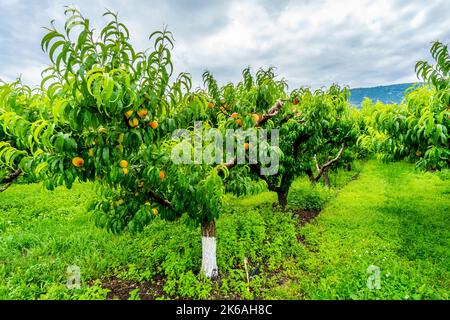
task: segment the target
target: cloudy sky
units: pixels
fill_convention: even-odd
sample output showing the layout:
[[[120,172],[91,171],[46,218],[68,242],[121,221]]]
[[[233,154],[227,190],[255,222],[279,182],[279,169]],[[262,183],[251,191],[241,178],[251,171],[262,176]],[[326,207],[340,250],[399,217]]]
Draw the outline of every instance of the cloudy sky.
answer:
[[[176,42],[173,56],[176,72],[187,71],[191,73],[196,84],[201,84],[201,75],[205,69],[212,71],[221,83],[239,80],[243,68],[250,66],[254,69],[261,67],[275,66],[279,76],[287,79],[291,88],[307,85],[314,87],[327,86],[335,82],[353,87],[363,87],[416,81],[413,64],[420,59],[429,59],[429,44],[435,40],[450,43],[450,0],[444,0],[278,0],[172,0],[164,1],[134,0],[130,1],[110,0],[0,0],[0,78],[9,82],[21,74],[24,82],[33,85],[39,84],[40,72],[50,61],[40,49],[40,40],[45,33],[44,27],[54,18],[60,25],[64,20],[64,5],[74,4],[80,8],[85,16],[99,29],[105,21],[102,14],[106,8],[119,12],[120,18],[130,29],[133,44],[141,50],[149,47],[148,35],[166,25],[174,34]]]

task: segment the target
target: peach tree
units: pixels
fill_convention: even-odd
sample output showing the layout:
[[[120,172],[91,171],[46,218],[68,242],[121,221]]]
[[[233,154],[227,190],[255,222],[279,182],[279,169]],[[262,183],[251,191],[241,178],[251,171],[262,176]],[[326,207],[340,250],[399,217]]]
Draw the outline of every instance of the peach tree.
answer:
[[[427,62],[421,61],[417,63],[416,68],[418,76],[425,80],[425,85],[409,88],[404,101],[398,105],[386,105],[379,103],[366,102],[365,119],[367,131],[360,139],[360,143],[378,153],[379,157],[385,161],[393,161],[403,159],[413,160],[420,169],[437,170],[448,167],[450,163],[449,129],[450,125],[450,57],[447,47],[441,43],[435,42],[430,50],[436,65],[431,65]]]
[[[9,154],[25,155],[22,150],[32,150],[26,160],[15,164],[42,180],[45,187],[50,190],[62,185],[70,188],[75,181],[94,182],[99,190],[99,199],[89,207],[94,214],[96,224],[116,234],[125,230],[139,231],[155,219],[174,221],[187,214],[189,223],[195,226],[201,225],[203,252],[201,272],[208,277],[217,277],[215,220],[219,217],[224,189],[223,178],[227,173],[227,165],[191,164],[174,164],[171,160],[171,152],[178,142],[170,138],[175,129],[192,127],[195,121],[208,120],[208,104],[202,92],[192,92],[190,75],[183,73],[174,79],[171,52],[173,45],[172,34],[166,30],[154,32],[150,37],[154,47],[146,51],[135,51],[130,42],[129,31],[113,12],[107,11],[104,15],[109,21],[97,35],[91,27],[90,22],[77,10],[69,7],[65,12],[67,19],[61,32],[53,22],[42,40],[42,49],[49,54],[51,65],[42,72],[43,78],[37,99],[39,107],[32,117],[24,117],[19,110],[13,110],[14,96],[20,96],[25,89],[19,85],[10,87],[12,92],[2,95],[1,105],[8,105],[10,110],[1,110],[1,119],[6,137],[15,143],[7,147],[2,139],[3,149],[9,163],[15,162]],[[31,110],[30,99],[23,104]]]
[[[287,204],[287,198],[290,187],[296,177],[306,174],[315,182],[325,175],[331,166],[337,165],[343,154],[345,148],[352,147],[355,143],[358,130],[353,112],[348,102],[348,89],[333,85],[328,91],[320,90],[314,91],[304,88],[288,92],[287,83],[283,80],[277,79],[273,68],[259,70],[254,77],[248,68],[243,71],[243,80],[236,85],[230,84],[220,87],[212,75],[208,72],[204,74],[204,80],[210,99],[209,108],[217,116],[210,118],[215,120],[218,126],[234,128],[265,130],[277,129],[279,133],[279,143],[270,151],[279,153],[279,165],[269,174],[262,174],[262,169],[267,168],[267,164],[260,161],[249,162],[239,170],[250,171],[246,178],[260,179],[266,183],[269,190],[277,193],[280,206],[284,208]],[[253,143],[250,141],[245,144],[251,148]],[[234,182],[233,186],[240,187]]]
[[[336,169],[340,167],[348,167],[359,155],[356,143],[358,137],[360,133],[360,126],[359,122],[360,116],[359,110],[349,104],[348,100],[350,92],[347,88],[342,88],[337,85],[332,85],[327,91],[319,90],[307,93],[303,100],[302,108],[307,116],[304,118],[312,121],[313,117],[316,112],[322,112],[321,119],[316,119],[317,123],[312,132],[315,136],[317,143],[312,145],[310,150],[313,155],[313,168],[305,170],[313,184],[317,183],[322,177],[326,186],[330,187],[328,172]],[[309,106],[306,102],[314,96],[316,97],[311,100]]]
[[[45,108],[45,98],[43,99],[42,92],[38,89],[33,90],[29,87],[22,84],[19,78],[18,80],[10,84],[0,82],[0,170],[5,177],[3,180],[4,184],[0,187],[0,192],[4,191],[16,180],[21,176],[24,170],[30,172],[34,159],[38,158],[42,151],[39,147],[39,143],[30,131],[29,123],[34,123],[34,129],[43,128],[49,115],[42,112]]]

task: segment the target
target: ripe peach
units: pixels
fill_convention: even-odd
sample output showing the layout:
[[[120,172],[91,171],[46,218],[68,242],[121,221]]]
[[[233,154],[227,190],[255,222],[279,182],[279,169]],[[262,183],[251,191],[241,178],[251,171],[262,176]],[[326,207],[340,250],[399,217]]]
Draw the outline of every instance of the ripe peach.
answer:
[[[131,110],[124,113],[124,114],[127,119],[130,119],[134,112],[134,111]]]
[[[129,122],[130,127],[135,128],[139,125],[139,122],[137,118],[133,118],[135,119],[130,119]]]
[[[75,167],[79,168],[83,166],[84,164],[84,159],[83,159],[79,157],[76,157],[72,159],[72,163]]]
[[[153,121],[149,123],[149,126],[153,129],[159,128],[158,127],[159,125],[157,121]]]
[[[148,115],[148,110],[146,109],[142,109],[137,112],[140,118],[143,119]]]
[[[119,166],[122,168],[128,168],[128,162],[126,160],[122,160],[119,162]]]

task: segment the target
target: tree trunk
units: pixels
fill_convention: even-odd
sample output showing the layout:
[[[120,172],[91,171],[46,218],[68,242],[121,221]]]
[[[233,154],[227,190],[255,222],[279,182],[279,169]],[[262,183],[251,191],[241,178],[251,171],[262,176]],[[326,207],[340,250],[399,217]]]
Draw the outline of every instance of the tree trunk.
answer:
[[[278,202],[279,204],[282,209],[285,209],[287,205],[288,192],[279,190],[278,192],[277,190]]]
[[[326,185],[329,189],[330,185],[329,177],[328,173],[328,169],[326,169],[325,171],[324,169],[323,176],[325,187]]]
[[[22,171],[19,169],[12,173],[5,179],[4,184],[1,188],[0,186],[0,193],[4,192],[4,191],[10,187],[15,180],[21,175]]]
[[[211,221],[202,223],[201,227],[202,237],[202,261],[201,272],[208,278],[218,278],[218,269],[216,255],[216,230],[215,221],[213,220]]]
[[[314,176],[313,171],[309,168],[305,170],[306,173],[313,187],[315,187],[316,184],[316,180]]]

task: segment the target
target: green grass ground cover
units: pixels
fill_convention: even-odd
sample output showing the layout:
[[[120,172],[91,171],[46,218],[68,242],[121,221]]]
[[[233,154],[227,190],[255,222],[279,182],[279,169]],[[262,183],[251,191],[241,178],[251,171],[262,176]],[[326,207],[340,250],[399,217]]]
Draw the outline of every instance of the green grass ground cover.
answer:
[[[220,280],[214,283],[198,275],[201,258],[201,241],[198,230],[191,228],[181,221],[177,223],[157,221],[140,234],[111,235],[104,230],[96,228],[85,207],[95,195],[92,184],[76,184],[71,191],[59,187],[55,192],[43,191],[39,184],[15,185],[0,195],[0,299],[66,299],[147,298],[156,299],[181,298],[341,299],[448,299],[450,295],[450,179],[448,171],[440,173],[424,173],[415,171],[413,166],[405,163],[385,164],[370,160],[352,172],[341,172],[331,177],[334,188],[329,190],[319,185],[313,189],[305,178],[296,181],[289,197],[289,207],[301,213],[326,206],[317,218],[304,225],[293,212],[279,212],[271,206],[277,196],[269,192],[239,199],[229,196],[223,214],[218,223],[218,262],[221,275]],[[72,264],[81,268],[82,288],[69,290],[66,286],[66,270]],[[377,266],[381,275],[380,289],[369,289],[367,268],[372,265]],[[258,271],[247,286],[243,258],[248,257],[250,271]]]

